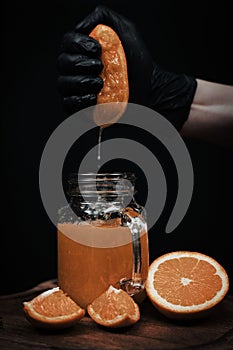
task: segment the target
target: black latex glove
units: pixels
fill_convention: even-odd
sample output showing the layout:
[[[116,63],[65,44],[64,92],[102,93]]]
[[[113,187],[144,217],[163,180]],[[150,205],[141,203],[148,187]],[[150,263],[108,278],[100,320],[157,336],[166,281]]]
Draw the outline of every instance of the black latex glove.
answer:
[[[183,74],[177,74],[165,71],[158,66],[151,56],[134,24],[127,19],[108,8],[104,6],[97,6],[93,12],[77,25],[74,31],[66,34],[63,41],[62,46],[63,51],[58,58],[58,69],[61,75],[59,76],[58,83],[59,90],[64,98],[64,104],[65,110],[69,113],[73,113],[85,107],[96,103],[96,95],[101,90],[103,82],[98,75],[102,68],[101,61],[99,60],[101,49],[98,43],[88,35],[97,24],[104,24],[110,26],[118,35],[124,47],[127,62],[129,83],[129,102],[140,104],[146,106],[155,110],[165,117],[179,130],[187,119],[194,96],[197,84],[195,79]]]

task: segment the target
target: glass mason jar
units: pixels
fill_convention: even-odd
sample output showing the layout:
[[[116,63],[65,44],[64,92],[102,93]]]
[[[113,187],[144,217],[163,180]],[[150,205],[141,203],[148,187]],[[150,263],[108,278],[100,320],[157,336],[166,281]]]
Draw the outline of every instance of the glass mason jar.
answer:
[[[135,175],[124,173],[107,174],[73,174],[68,181],[68,187],[69,205],[61,209],[59,213],[58,232],[58,285],[75,301],[84,308],[103,292],[111,285],[125,290],[138,301],[141,295],[145,295],[144,284],[147,276],[149,261],[147,225],[144,208],[135,202],[134,194]]]

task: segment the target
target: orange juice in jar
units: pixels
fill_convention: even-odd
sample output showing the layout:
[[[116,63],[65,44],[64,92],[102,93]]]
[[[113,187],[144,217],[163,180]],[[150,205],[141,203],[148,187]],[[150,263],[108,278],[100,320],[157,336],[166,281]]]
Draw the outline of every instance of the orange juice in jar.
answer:
[[[71,298],[84,308],[103,292],[111,285],[123,288],[131,295],[142,294],[144,290],[144,285],[147,275],[149,262],[147,226],[145,218],[145,209],[136,203],[133,196],[134,190],[134,176],[130,174],[123,174],[89,174],[73,175],[69,181],[70,206],[61,210],[61,216],[58,225],[58,284]]]

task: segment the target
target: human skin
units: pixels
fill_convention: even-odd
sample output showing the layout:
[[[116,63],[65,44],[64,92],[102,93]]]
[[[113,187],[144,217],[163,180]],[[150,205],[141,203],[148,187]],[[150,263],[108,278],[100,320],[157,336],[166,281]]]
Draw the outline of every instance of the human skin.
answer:
[[[231,86],[197,79],[197,87],[191,107],[188,119],[184,124],[180,132],[182,136],[189,138],[197,138],[209,142],[224,146],[225,147],[233,147],[233,87]]]

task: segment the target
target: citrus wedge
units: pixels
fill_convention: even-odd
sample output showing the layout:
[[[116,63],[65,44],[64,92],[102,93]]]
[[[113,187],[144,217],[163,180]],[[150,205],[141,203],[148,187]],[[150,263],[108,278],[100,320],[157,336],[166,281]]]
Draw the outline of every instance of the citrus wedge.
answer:
[[[138,306],[130,296],[123,290],[114,288],[113,286],[109,286],[109,288],[92,302],[92,303],[87,306],[88,313],[93,320],[97,323],[101,325],[106,327],[117,328],[124,327],[132,325],[137,322],[140,318],[140,311]]]
[[[226,271],[216,260],[202,253],[186,251],[178,251],[165,254],[155,259],[149,267],[148,275],[146,283],[146,291],[149,298],[153,305],[162,313],[169,318],[180,319],[184,319],[197,318],[205,315],[223,300],[229,289],[229,279]]]
[[[26,318],[35,326],[37,327],[49,329],[57,329],[64,328],[72,326],[78,322],[85,314],[85,310],[79,306],[57,286],[44,292],[40,294],[34,298],[30,301],[23,303],[23,307]]]
[[[89,35],[99,42],[102,48],[101,59],[104,67],[100,75],[103,80],[103,87],[97,96],[97,108],[95,109],[93,119],[98,126],[108,126],[108,125],[116,122],[123,114],[126,108],[129,97],[129,91],[128,76],[126,56],[120,39],[114,30],[108,26],[100,24],[93,29]],[[99,107],[98,104],[106,104],[103,106]]]

